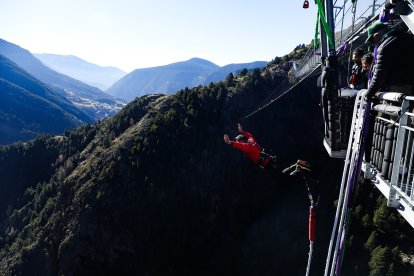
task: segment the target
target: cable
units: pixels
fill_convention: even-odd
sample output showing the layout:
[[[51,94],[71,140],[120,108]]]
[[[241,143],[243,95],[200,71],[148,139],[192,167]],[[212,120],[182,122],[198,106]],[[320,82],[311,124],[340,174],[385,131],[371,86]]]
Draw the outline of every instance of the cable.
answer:
[[[309,213],[308,232],[309,246],[308,261],[306,269],[306,276],[308,276],[310,272],[310,270],[313,254],[313,249],[314,243],[316,239],[316,210],[315,210],[317,206],[319,201],[319,196],[317,201],[315,203],[314,197],[311,192],[310,186],[306,177],[304,177],[305,182],[307,190],[308,196],[310,202]]]
[[[310,76],[314,71],[320,67],[320,65],[319,65],[316,67],[303,77],[296,83],[277,97],[271,100],[266,104],[264,106],[260,107],[254,111],[242,118],[241,120],[244,120],[252,116],[266,108],[281,98],[290,91],[294,88],[304,80]]]

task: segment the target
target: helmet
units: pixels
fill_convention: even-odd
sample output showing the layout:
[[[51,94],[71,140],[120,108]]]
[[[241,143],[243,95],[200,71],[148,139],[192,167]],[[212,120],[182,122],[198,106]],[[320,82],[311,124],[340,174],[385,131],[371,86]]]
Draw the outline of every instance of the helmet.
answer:
[[[236,136],[235,139],[237,142],[241,141],[245,141],[246,139],[246,137],[245,136],[240,134],[241,135]]]

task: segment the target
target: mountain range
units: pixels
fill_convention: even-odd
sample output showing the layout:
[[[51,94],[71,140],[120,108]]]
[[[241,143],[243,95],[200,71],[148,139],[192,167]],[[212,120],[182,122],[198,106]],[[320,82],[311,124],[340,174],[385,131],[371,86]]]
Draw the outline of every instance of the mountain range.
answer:
[[[178,62],[162,66],[147,68],[137,69],[128,74],[112,85],[106,92],[112,95],[130,101],[138,97],[148,94],[154,93],[171,94],[186,87],[190,88],[225,79],[229,73],[236,73],[244,68],[250,69],[261,68],[268,63],[263,61],[258,61],[250,63],[232,64],[221,67],[207,60],[197,58],[193,58],[189,60]]]
[[[121,109],[124,104],[123,101],[117,99],[105,93],[99,89],[57,72],[44,65],[40,60],[35,57],[28,51],[14,44],[1,39],[0,40],[0,53],[15,63],[27,72],[31,74],[36,78],[44,83],[60,88],[60,94],[68,99],[79,108],[91,116],[97,119],[100,119],[114,114]]]
[[[110,66],[104,67],[88,62],[78,57],[71,55],[43,54],[34,54],[34,56],[47,66],[56,71],[88,84],[92,86],[97,87],[103,91],[107,89],[117,81],[127,74],[127,73],[115,67]]]
[[[179,91],[173,95],[147,95],[134,100],[112,118],[65,133],[61,139],[41,137],[24,145],[13,145],[0,149],[0,171],[4,180],[0,184],[0,216],[0,274],[28,275],[36,263],[36,275],[268,275],[272,274],[295,275],[303,271],[306,261],[308,244],[306,238],[308,208],[305,187],[300,183],[281,175],[274,179],[223,141],[223,134],[237,135],[237,120],[274,92],[274,88],[287,78],[267,71],[256,70],[246,76],[236,76],[234,80]],[[317,106],[319,95],[306,92],[306,85],[283,98],[280,107],[243,123],[245,129],[253,133],[263,146],[272,148],[277,154],[281,168],[300,157],[308,160],[315,168],[329,160],[321,143],[323,124]],[[335,189],[331,183],[340,182],[339,174],[323,174],[322,185],[328,185],[324,193]],[[329,214],[328,202],[322,201],[320,207],[321,220]],[[342,162],[330,162],[330,172],[339,172],[342,168]],[[40,151],[44,158],[36,164],[36,172],[29,164]],[[324,261],[314,260],[315,267],[319,269]],[[17,175],[19,185],[11,187]],[[322,226],[319,233],[329,233]]]
[[[2,135],[0,144],[5,144],[32,139],[41,133],[58,134],[67,129],[72,129],[86,123],[115,114],[124,105],[122,101],[103,92],[97,88],[55,71],[49,67],[58,67],[74,74],[76,70],[81,77],[85,71],[89,71],[90,80],[98,81],[104,79],[109,80],[126,74],[115,68],[103,68],[85,61],[73,56],[62,56],[47,54],[37,55],[38,59],[28,51],[10,42],[0,39],[0,52],[3,69],[1,73],[2,85],[6,92],[2,96],[3,100],[1,112],[3,120],[0,127]],[[241,68],[253,68],[265,64],[265,62],[258,62],[242,64],[236,64],[220,67],[206,60],[195,58],[187,61],[149,69],[139,69],[140,74],[140,83],[137,85],[135,75],[128,75],[122,83],[123,87],[131,79],[130,86],[146,86],[158,91],[177,89],[199,85],[201,81],[211,81],[224,79],[230,71],[235,72]],[[44,65],[38,58],[42,59],[45,63],[49,62],[48,66]],[[150,77],[141,78],[146,75]],[[163,86],[166,82],[169,85]],[[52,118],[48,122],[47,118]]]
[[[86,123],[92,123],[94,119],[87,115],[74,106],[70,101],[63,97],[61,89],[50,87],[41,82],[25,71],[16,64],[4,56],[0,54],[0,144],[8,144],[17,141],[24,141],[35,138],[38,134],[43,133],[58,134],[62,133],[67,129],[72,129]]]
[[[253,70],[250,74],[240,74],[209,85],[182,89],[172,95],[150,94],[133,100],[113,117],[66,132],[60,137],[42,136],[30,142],[0,147],[0,275],[241,275],[303,275],[307,263],[309,246],[307,234],[308,227],[309,201],[304,180],[279,173],[271,175],[246,158],[240,152],[223,141],[223,134],[238,135],[237,122],[254,135],[261,146],[276,155],[280,171],[300,158],[312,163],[311,186],[320,195],[317,207],[317,231],[312,266],[313,275],[323,274],[339,184],[344,162],[330,158],[323,147],[324,123],[321,118],[320,95],[316,86],[316,76],[299,83],[267,108],[249,118],[241,119],[267,99],[277,97],[283,93],[278,87],[289,79],[284,64],[270,63],[266,68]],[[392,267],[395,275],[409,275],[412,267],[404,256],[412,256],[414,237],[412,230],[403,219],[399,220],[396,210],[386,210],[386,200],[373,186],[364,184],[354,199],[353,223],[349,230],[344,265],[347,270],[343,275],[369,275],[371,266],[378,263],[384,267]],[[383,222],[385,218],[394,217],[392,226]]]

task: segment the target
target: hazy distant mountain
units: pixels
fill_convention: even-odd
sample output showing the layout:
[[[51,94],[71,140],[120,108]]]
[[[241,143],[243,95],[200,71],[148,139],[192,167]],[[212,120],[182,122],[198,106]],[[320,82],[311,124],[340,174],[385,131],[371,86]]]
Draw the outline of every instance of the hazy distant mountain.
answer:
[[[117,81],[127,74],[127,73],[115,67],[103,67],[86,61],[82,59],[72,55],[41,54],[33,54],[46,65],[55,71],[59,72],[88,84],[99,88],[105,90]]]
[[[137,69],[135,70],[118,81],[106,91],[112,95],[130,101],[136,97],[153,93],[157,93],[172,94],[186,87],[191,88],[200,85],[204,85],[214,81],[223,80],[231,72],[236,72],[244,68],[256,68],[265,66],[267,62],[258,62],[242,64],[233,64],[221,67],[209,61],[198,58],[193,58],[189,60],[175,63],[167,65],[149,68]]]
[[[229,64],[224,66],[218,69],[207,77],[204,83],[205,84],[209,84],[210,82],[214,82],[218,81],[223,80],[227,77],[229,73],[237,74],[240,71],[245,68],[249,70],[250,71],[257,68],[262,68],[266,66],[268,62],[264,61],[256,61],[254,62],[249,63]]]
[[[106,91],[110,94],[129,101],[139,96],[152,93],[160,93],[169,94],[174,93],[179,90],[186,87],[193,87],[204,83],[207,76],[219,68],[219,66],[209,61],[198,58],[193,58],[189,60],[156,67],[137,69],[127,75],[118,81]]]
[[[116,99],[97,88],[88,85],[82,82],[57,72],[44,65],[40,60],[35,57],[28,51],[16,45],[1,39],[0,40],[0,54],[2,54],[14,62],[26,71],[44,83],[63,88],[62,94],[81,109],[96,118],[101,118],[115,113],[123,106],[123,102]]]
[[[0,144],[7,144],[19,141],[23,141],[35,138],[38,134],[43,133],[57,134],[62,133],[67,129],[72,129],[85,123],[91,123],[93,119],[76,108],[72,103],[62,96],[58,94],[58,89],[54,89],[47,86],[19,67],[13,62],[0,54]]]

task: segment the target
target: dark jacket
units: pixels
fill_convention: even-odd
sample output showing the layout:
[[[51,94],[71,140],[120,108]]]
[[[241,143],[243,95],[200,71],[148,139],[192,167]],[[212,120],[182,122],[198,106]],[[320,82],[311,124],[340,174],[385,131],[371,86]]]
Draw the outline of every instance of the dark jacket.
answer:
[[[367,71],[363,70],[361,65],[355,63],[352,68],[352,71],[351,76],[349,82],[353,87],[353,89],[357,89],[358,90],[363,89],[367,89],[368,77]]]
[[[373,75],[368,90],[367,96],[370,98],[380,91],[388,91],[389,86],[400,86],[409,85],[413,86],[414,82],[413,65],[414,67],[414,36],[404,32],[397,30],[384,34],[378,46],[376,61],[373,67]],[[395,93],[399,91],[391,91]]]

